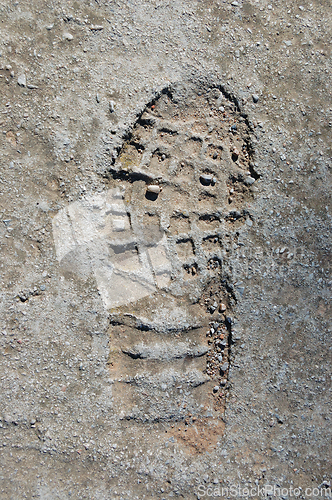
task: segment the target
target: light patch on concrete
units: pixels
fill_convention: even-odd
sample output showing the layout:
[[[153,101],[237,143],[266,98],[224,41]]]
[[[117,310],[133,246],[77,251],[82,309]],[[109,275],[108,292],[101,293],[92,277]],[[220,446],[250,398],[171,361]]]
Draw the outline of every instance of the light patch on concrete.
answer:
[[[132,227],[124,201],[124,193],[117,189],[112,189],[71,203],[57,213],[52,222],[53,235],[57,258],[61,266],[65,258],[68,263],[68,254],[75,252],[76,267],[83,269],[90,268],[95,277],[99,291],[106,309],[112,309],[138,300],[153,293],[158,288],[166,287],[170,280],[172,268],[168,253],[167,241],[164,234],[153,246],[147,246],[139,240],[139,231]]]

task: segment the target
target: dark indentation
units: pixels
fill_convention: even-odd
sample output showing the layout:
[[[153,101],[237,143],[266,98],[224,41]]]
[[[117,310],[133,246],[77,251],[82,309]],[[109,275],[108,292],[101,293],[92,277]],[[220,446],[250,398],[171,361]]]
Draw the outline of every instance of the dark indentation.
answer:
[[[30,298],[34,296],[37,296],[41,294],[41,291],[37,289],[35,289],[31,291],[21,291],[17,296],[21,302],[25,302]]]
[[[225,218],[225,220],[232,222],[237,221],[235,220],[246,219],[247,217],[251,218],[250,214],[247,210],[243,210],[240,212],[236,210],[230,212],[229,213]]]
[[[232,211],[226,216],[226,220],[228,220],[232,221],[237,220],[243,217],[243,214],[241,212],[237,211]]]
[[[199,220],[202,221],[210,222],[215,221],[220,221],[220,217],[216,214],[204,214],[199,216]]]
[[[178,132],[175,130],[170,129],[166,127],[162,127],[159,131],[161,133],[168,134],[174,136],[174,135],[178,135]]]
[[[142,153],[144,151],[145,147],[140,143],[134,140],[129,143],[129,144],[133,146],[139,153]]]
[[[143,331],[151,331],[154,329],[150,326],[140,322],[136,326],[138,330]]]
[[[192,276],[196,276],[198,272],[198,267],[197,263],[193,263],[195,264],[189,264],[191,265],[186,264],[183,266],[185,270],[188,274]]]
[[[221,269],[222,264],[221,259],[217,257],[210,258],[207,264],[207,268],[210,270],[214,270]]]
[[[187,357],[192,358],[198,358],[202,357],[206,355],[208,351],[208,348],[205,348],[201,350],[203,351],[198,351],[194,353],[195,352],[188,354],[187,353]]]
[[[255,166],[253,162],[249,162],[249,170],[252,177],[256,180],[257,180],[262,176],[255,171]]]
[[[145,196],[146,199],[150,201],[156,201],[157,199],[159,194],[158,193],[154,193],[149,191],[146,191]]]
[[[113,326],[121,326],[125,324],[119,320],[111,319],[110,320],[110,325]]]
[[[153,127],[155,123],[155,119],[151,118],[145,118],[141,117],[137,120],[137,124],[141,126],[146,129],[148,128],[152,128]]]
[[[225,320],[225,324],[229,332],[231,331],[232,320],[231,317],[226,316]]]
[[[167,95],[168,98],[175,103],[178,101],[174,99],[174,96],[170,87],[167,87],[162,90],[161,94],[166,95]]]
[[[133,350],[125,349],[121,348],[122,352],[123,353],[127,355],[133,359],[143,359],[143,358],[142,354],[138,352]]]
[[[236,175],[230,175],[229,179],[231,183],[236,184],[234,183],[242,182],[243,184],[244,180],[244,177],[242,173],[240,173]]]
[[[172,358],[164,359],[159,359],[159,362],[163,360],[164,361],[169,361],[169,359],[183,359],[187,358],[192,359],[199,358],[206,355],[208,351],[208,348],[202,348],[202,350],[200,351],[185,352],[179,353],[174,353],[174,357],[173,355]],[[140,352],[134,348],[132,349],[126,348],[122,348],[121,350],[123,354],[127,355],[128,356],[133,359],[151,359],[146,355],[143,354],[145,353]],[[152,358],[152,360],[158,359],[156,358]]]
[[[114,178],[112,179],[126,181],[130,183],[143,180],[143,181],[147,183],[151,183],[153,181],[153,177],[150,176],[142,172],[128,172],[124,170],[117,171],[114,169],[110,169],[109,173]]]
[[[153,157],[157,156],[159,161],[163,161],[167,158],[169,158],[169,154],[168,154],[164,151],[163,151],[159,148],[157,148],[153,153]]]
[[[235,96],[222,85],[217,85],[213,88],[215,88],[219,89],[229,102],[234,104],[236,111],[240,112],[240,106],[238,98]],[[248,115],[241,114],[241,116],[247,117],[246,116]]]
[[[147,110],[154,110],[159,100],[162,95],[166,95],[169,99],[175,103],[178,101],[173,97],[172,89],[169,87],[165,87],[160,93],[147,104],[141,114],[141,115]]]
[[[200,137],[196,136],[191,136],[190,139],[192,141],[202,143],[202,139]]]
[[[172,220],[179,220],[183,219],[187,221],[189,220],[189,217],[183,214],[184,213],[181,213],[174,215],[172,217],[171,216]]]
[[[216,197],[216,195],[215,194],[208,191],[204,191],[200,194],[199,201],[206,199],[212,199],[210,198],[215,199]]]
[[[191,238],[183,238],[176,241],[177,244],[183,244],[190,243],[192,247],[194,252],[194,246],[193,242]]]
[[[222,145],[217,145],[210,143],[208,146],[208,152],[209,156],[213,158],[215,160],[219,158],[220,158],[221,153],[223,150],[224,149]]]
[[[220,238],[218,235],[209,235],[203,239],[203,248],[207,250],[208,251],[217,245],[221,243]]]
[[[27,301],[28,299],[28,297],[26,296],[20,295],[18,296],[20,301],[23,302]]]
[[[233,162],[236,162],[237,161],[239,156],[237,152],[232,152],[232,158]]]

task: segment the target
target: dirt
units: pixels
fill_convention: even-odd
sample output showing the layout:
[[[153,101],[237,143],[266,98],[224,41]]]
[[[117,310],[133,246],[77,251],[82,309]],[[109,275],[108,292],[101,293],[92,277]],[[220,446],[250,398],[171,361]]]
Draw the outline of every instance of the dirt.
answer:
[[[128,1],[42,2],[32,0],[1,3],[0,85],[1,171],[0,275],[1,287],[1,394],[0,399],[1,499],[144,499],[242,497],[230,487],[249,488],[254,499],[269,494],[256,488],[274,486],[274,498],[331,496],[331,187],[331,15],[326,2],[205,1],[189,2]]]

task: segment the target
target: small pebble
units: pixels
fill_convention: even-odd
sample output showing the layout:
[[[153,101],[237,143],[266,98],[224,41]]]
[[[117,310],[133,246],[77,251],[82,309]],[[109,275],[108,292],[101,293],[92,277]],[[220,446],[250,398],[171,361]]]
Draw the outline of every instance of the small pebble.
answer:
[[[103,26],[101,25],[91,25],[90,28],[90,30],[94,31],[98,31],[103,30]]]
[[[74,38],[72,34],[68,33],[65,33],[63,36],[65,37],[63,38],[69,41],[73,40],[73,38]]]
[[[205,185],[209,185],[212,181],[213,177],[211,174],[202,174],[200,177],[200,179],[201,183]]]
[[[114,101],[110,101],[109,106],[110,111],[112,114],[115,110],[115,105]]]
[[[227,362],[223,363],[220,367],[220,370],[224,372],[227,371],[228,367],[229,367],[229,363]]]
[[[259,96],[257,94],[253,94],[252,97],[254,103],[257,103],[259,100]]]
[[[160,186],[156,185],[148,185],[147,188],[147,192],[154,193],[154,194],[158,194],[162,191],[161,190]]]
[[[212,313],[217,309],[218,305],[215,301],[209,308],[209,311]]]
[[[220,303],[219,310],[220,308],[220,312],[222,312],[226,311],[226,305],[224,303]]]
[[[22,74],[18,76],[18,78],[17,82],[19,86],[24,87],[26,86],[26,78],[25,74]]]
[[[232,159],[233,161],[237,161],[238,158],[240,153],[238,149],[235,146],[232,150]]]
[[[100,98],[99,94],[96,94],[96,99],[97,103],[100,103]]]
[[[215,386],[213,389],[214,394],[215,393],[219,391],[219,386]]]
[[[253,177],[249,176],[247,178],[246,176],[245,183],[247,185],[252,185],[255,181],[255,179]]]
[[[227,379],[221,379],[220,384],[222,386],[226,385],[227,381]]]

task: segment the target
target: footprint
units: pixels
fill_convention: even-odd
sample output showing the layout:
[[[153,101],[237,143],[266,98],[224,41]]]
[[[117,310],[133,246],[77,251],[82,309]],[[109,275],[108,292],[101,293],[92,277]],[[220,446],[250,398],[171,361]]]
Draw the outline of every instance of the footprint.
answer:
[[[233,221],[235,213],[246,214],[245,202],[250,199],[250,186],[241,181],[250,173],[249,163],[254,151],[250,142],[250,130],[233,100],[218,87],[187,84],[165,89],[139,116],[111,168],[107,189],[103,194],[77,202],[54,217],[54,239],[60,264],[71,252],[88,261],[106,309],[110,315],[110,373],[114,383],[113,400],[114,412],[121,418],[139,422],[167,422],[172,425],[176,422],[219,422],[225,410],[230,353],[231,324],[229,318],[235,303],[230,275],[222,275],[231,256],[221,250],[245,222],[244,215]],[[231,161],[224,152],[235,151],[240,153],[236,161]],[[83,246],[85,251],[77,252],[77,246]],[[212,181],[202,182],[208,174]],[[220,98],[225,103],[220,111]]]

